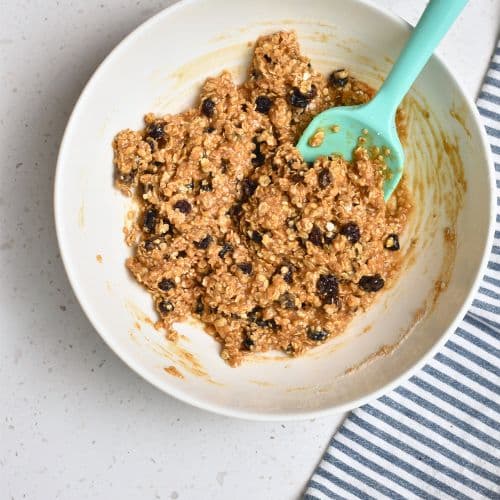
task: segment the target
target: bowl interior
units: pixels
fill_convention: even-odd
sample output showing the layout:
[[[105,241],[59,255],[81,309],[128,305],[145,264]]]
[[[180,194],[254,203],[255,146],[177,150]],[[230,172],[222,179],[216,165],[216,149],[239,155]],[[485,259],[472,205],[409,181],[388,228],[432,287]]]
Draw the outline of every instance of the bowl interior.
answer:
[[[281,29],[297,31],[303,52],[312,59],[313,66],[325,73],[344,66],[358,77],[378,87],[410,32],[405,24],[359,1],[327,0],[272,2],[261,0],[228,3],[222,0],[187,0],[156,16],[131,35],[107,58],[87,86],[71,118],[61,147],[56,182],[56,219],[61,251],[72,285],[90,320],[109,345],[135,370],[164,391],[193,404],[226,414],[254,418],[297,418],[350,408],[387,389],[436,347],[463,312],[480,269],[488,238],[491,204],[488,152],[476,116],[451,75],[437,59],[431,60],[403,104],[408,117],[408,139],[405,147],[407,180],[415,196],[415,210],[404,238],[405,268],[395,286],[385,292],[370,310],[355,319],[345,334],[295,360],[275,354],[259,357],[234,370],[218,357],[218,344],[192,321],[179,325],[180,341],[174,345],[151,326],[155,318],[150,297],[128,274],[123,264],[130,251],[124,244],[122,229],[133,206],[113,188],[112,137],[123,128],[140,128],[145,112],[175,113],[194,103],[203,79],[226,68],[231,70],[238,81],[242,79],[251,54],[250,43],[260,35]],[[183,379],[164,371],[175,365]]]

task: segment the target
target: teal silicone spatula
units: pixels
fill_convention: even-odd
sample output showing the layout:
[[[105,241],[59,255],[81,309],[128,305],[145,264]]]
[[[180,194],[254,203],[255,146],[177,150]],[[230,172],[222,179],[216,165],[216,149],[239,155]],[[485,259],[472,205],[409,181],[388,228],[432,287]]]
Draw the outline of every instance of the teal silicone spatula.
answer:
[[[314,118],[307,127],[297,143],[297,147],[305,160],[310,162],[321,156],[340,154],[348,161],[352,159],[353,150],[357,146],[359,137],[363,136],[370,146],[376,146],[385,152],[386,163],[391,173],[384,182],[384,199],[388,199],[401,179],[404,163],[404,152],[396,130],[395,117],[398,106],[442,39],[466,4],[468,0],[431,0],[388,76],[376,95],[371,101],[363,105],[332,108],[321,113]],[[322,142],[316,147],[310,145],[318,142],[313,137],[318,138],[324,134]]]

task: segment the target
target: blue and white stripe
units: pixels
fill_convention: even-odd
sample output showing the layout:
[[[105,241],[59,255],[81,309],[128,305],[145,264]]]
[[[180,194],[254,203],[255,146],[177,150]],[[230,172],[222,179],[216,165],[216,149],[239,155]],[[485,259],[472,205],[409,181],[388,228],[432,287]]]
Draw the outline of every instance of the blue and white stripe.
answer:
[[[305,495],[306,499],[435,499],[500,499],[500,40],[495,50],[477,105],[484,122],[493,154],[498,195],[497,202],[498,207],[494,245],[484,278],[469,312],[446,345],[419,373],[387,396],[353,411],[333,438],[323,458],[310,481]]]

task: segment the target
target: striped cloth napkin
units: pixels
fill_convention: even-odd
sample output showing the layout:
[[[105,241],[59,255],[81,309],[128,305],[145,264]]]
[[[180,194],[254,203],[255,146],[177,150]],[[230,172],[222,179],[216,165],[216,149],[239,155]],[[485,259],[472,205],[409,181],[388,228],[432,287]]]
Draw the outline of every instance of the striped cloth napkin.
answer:
[[[332,439],[306,490],[305,499],[392,499],[500,499],[500,209],[497,209],[495,240],[487,270],[470,311],[439,354],[405,384],[378,400],[353,411]],[[500,208],[500,44],[499,40],[477,104],[490,140],[494,159],[498,201]]]

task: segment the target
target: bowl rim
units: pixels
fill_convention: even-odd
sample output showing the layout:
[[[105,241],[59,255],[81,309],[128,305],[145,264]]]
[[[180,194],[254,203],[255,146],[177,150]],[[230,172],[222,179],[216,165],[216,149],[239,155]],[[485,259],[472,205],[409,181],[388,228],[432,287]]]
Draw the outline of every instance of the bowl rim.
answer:
[[[110,60],[126,49],[139,36],[154,24],[160,22],[177,10],[196,3],[201,0],[181,0],[157,13],[142,23],[127,35],[112,49],[95,70],[85,85],[74,106],[64,131],[58,154],[55,173],[53,203],[56,235],[63,265],[74,293],[90,323],[111,350],[131,369],[152,385],[161,391],[183,402],[200,409],[225,416],[254,421],[295,421],[323,417],[350,411],[380,397],[406,381],[430,360],[451,336],[467,312],[478,289],[488,262],[493,241],[494,216],[496,207],[494,194],[496,186],[492,170],[492,154],[483,124],[475,104],[465,91],[462,85],[439,55],[435,53],[432,57],[438,64],[448,77],[454,81],[460,97],[473,117],[479,133],[480,143],[488,162],[489,207],[488,235],[484,242],[481,261],[472,284],[455,317],[448,328],[430,348],[404,372],[378,389],[364,396],[342,404],[316,410],[294,410],[266,412],[232,408],[220,404],[201,401],[174,386],[165,387],[148,374],[140,362],[119,345],[110,332],[93,314],[92,307],[88,302],[69,262],[69,251],[66,246],[67,239],[63,231],[61,203],[62,175],[66,146],[80,111],[102,72]],[[412,26],[402,18],[379,7],[374,5],[367,0],[350,0],[410,30]]]

